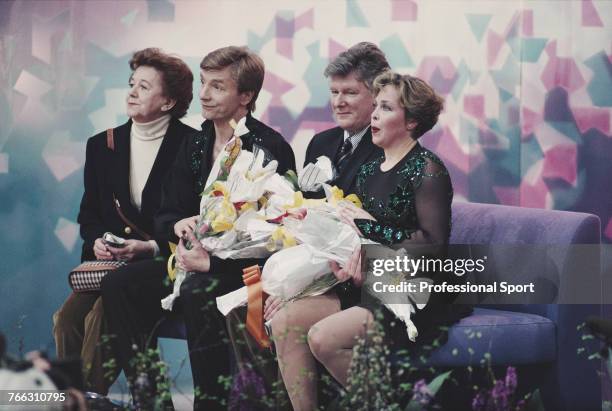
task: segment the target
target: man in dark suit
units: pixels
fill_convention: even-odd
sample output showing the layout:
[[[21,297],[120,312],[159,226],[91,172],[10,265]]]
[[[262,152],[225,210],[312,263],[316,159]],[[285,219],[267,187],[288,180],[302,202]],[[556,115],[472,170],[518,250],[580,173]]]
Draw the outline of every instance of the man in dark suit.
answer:
[[[326,67],[324,74],[329,80],[332,107],[334,118],[338,126],[315,135],[307,147],[304,165],[315,162],[319,156],[327,156],[336,169],[336,178],[330,183],[344,190],[345,194],[354,193],[356,188],[356,175],[362,165],[382,155],[382,150],[373,144],[370,126],[370,117],[373,110],[374,98],[371,92],[371,88],[374,78],[390,68],[384,54],[376,45],[366,42],[360,42],[339,55]],[[321,192],[308,196],[320,198]]]
[[[179,303],[185,322],[194,388],[194,410],[212,410],[225,409],[227,390],[223,383],[230,375],[229,348],[225,340],[225,320],[215,307],[215,297],[225,294],[242,286],[242,269],[256,264],[263,265],[263,259],[245,259],[223,260],[209,254],[195,238],[193,231],[200,212],[201,193],[207,185],[209,174],[215,180],[219,172],[214,166],[227,146],[233,142],[234,130],[230,125],[230,119],[238,122],[244,118],[248,132],[241,135],[242,149],[250,151],[261,150],[269,157],[278,160],[277,171],[282,174],[289,170],[295,170],[295,159],[291,147],[279,133],[251,116],[264,79],[264,63],[257,55],[245,48],[231,46],[211,51],[201,62],[200,79],[201,84],[200,99],[204,121],[201,132],[182,144],[168,176],[163,185],[161,206],[155,217],[156,232],[163,238],[178,243],[176,257],[177,266],[186,272],[194,273],[181,283]],[[131,384],[132,394],[139,394],[138,387],[142,380],[151,385],[145,396],[136,396],[135,401],[139,409],[153,409],[152,399],[157,394],[155,380],[164,379],[152,370],[148,378],[140,378],[142,373],[135,367],[134,360],[138,353],[156,345],[155,330],[166,313],[162,309],[160,300],[172,292],[172,285],[165,281],[168,277],[166,260],[146,260],[112,271],[102,281],[102,297],[110,331],[115,335],[114,347],[117,363],[126,373]],[[161,394],[163,410],[172,407],[170,399]],[[188,250],[184,243],[188,239],[193,246]]]
[[[329,80],[333,114],[338,126],[315,135],[307,147],[304,165],[316,162],[318,157],[325,156],[330,159],[335,170],[335,178],[329,183],[342,189],[345,195],[356,192],[356,178],[359,168],[364,164],[375,159],[383,154],[382,150],[373,144],[370,126],[370,118],[373,110],[374,98],[371,92],[373,80],[380,74],[389,69],[389,65],[384,54],[376,45],[366,42],[361,42],[342,53],[329,63],[324,73]],[[277,375],[278,367],[272,355],[258,348],[257,344],[244,328],[245,307],[239,307],[232,311],[227,319],[228,326],[232,333],[238,362],[253,367],[263,378],[269,391],[278,382]],[[281,306],[282,300],[271,296],[265,301],[264,320],[269,320]],[[312,198],[324,198],[323,190],[315,192],[304,192],[305,196]]]

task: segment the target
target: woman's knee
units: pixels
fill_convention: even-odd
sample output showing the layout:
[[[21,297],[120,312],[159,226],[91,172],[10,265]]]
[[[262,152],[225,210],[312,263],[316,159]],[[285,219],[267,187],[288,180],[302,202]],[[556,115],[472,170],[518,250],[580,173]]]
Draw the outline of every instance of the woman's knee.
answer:
[[[328,357],[331,351],[333,351],[332,342],[320,328],[313,326],[309,331],[307,335],[307,341],[311,351],[314,357],[321,361]]]

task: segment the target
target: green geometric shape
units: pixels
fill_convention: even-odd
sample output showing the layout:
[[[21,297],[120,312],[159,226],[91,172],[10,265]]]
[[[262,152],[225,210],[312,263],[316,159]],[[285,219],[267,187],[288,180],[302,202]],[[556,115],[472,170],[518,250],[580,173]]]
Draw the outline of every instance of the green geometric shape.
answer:
[[[551,127],[570,139],[577,145],[582,145],[583,139],[581,134],[576,125],[574,121],[550,121],[546,123],[548,123]]]
[[[452,89],[451,93],[455,101],[458,101],[468,80],[470,76],[470,72],[468,67],[463,59],[462,59],[457,67],[457,73],[458,77]]]
[[[121,17],[120,21],[126,26],[131,26],[134,22],[139,11],[136,9],[125,15],[126,16]]]
[[[274,38],[275,34],[275,26],[273,20],[268,26],[266,31],[263,36],[259,36],[254,32],[250,30],[247,31],[247,42],[248,48],[255,52],[259,52],[264,45],[270,40]]]
[[[346,23],[348,27],[368,27],[367,21],[356,0],[346,0]]]
[[[328,82],[323,73],[328,63],[328,59],[320,57],[320,45],[319,40],[305,47],[310,56],[310,60],[304,74],[303,78],[304,82],[308,85],[311,91],[311,95],[307,107],[325,107],[329,102],[330,95]]]
[[[529,169],[534,164],[542,159],[544,155],[540,145],[536,138],[532,138],[527,141],[521,143],[520,166],[521,167],[520,172],[521,176],[525,175]]]
[[[587,87],[588,92],[594,105],[600,107],[612,107],[612,65],[605,51],[602,50],[585,61],[585,65],[593,71],[593,77]]]
[[[414,67],[414,63],[406,49],[399,35],[395,34],[381,41],[380,47],[385,54],[391,67],[395,69],[398,67]]]
[[[66,34],[62,40],[59,45],[59,50],[64,51],[68,51],[72,50],[73,45],[72,36],[72,32],[70,31],[66,33]]]
[[[544,49],[549,39],[541,38],[523,38],[523,48],[521,57],[521,61],[533,63],[538,61],[542,52]]]
[[[481,41],[483,37],[489,23],[492,17],[492,14],[466,14],[466,17],[471,30],[474,35],[479,42]]]

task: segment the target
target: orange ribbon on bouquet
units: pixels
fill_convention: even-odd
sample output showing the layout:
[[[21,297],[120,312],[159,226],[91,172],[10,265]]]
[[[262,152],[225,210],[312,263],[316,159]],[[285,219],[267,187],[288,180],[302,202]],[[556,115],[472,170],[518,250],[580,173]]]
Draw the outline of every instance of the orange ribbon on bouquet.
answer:
[[[246,325],[248,331],[262,348],[266,348],[270,347],[271,343],[270,339],[265,330],[263,314],[264,303],[268,296],[262,289],[261,276],[261,268],[257,265],[243,269],[243,281],[247,288],[248,299]]]

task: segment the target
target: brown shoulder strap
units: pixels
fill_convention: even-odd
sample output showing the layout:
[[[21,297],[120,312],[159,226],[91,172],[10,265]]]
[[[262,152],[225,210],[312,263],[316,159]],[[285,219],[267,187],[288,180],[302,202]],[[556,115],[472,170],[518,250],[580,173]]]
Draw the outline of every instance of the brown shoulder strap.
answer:
[[[114,143],[114,131],[112,128],[108,128],[110,129],[107,129],[107,147],[112,151],[114,151],[115,146]]]
[[[115,207],[118,214],[122,221],[134,232],[141,236],[145,240],[152,240],[152,236],[145,232],[138,227],[131,221],[128,219],[122,211],[120,203],[113,193],[113,198]]]

